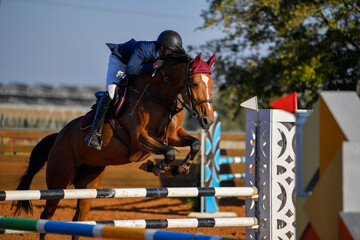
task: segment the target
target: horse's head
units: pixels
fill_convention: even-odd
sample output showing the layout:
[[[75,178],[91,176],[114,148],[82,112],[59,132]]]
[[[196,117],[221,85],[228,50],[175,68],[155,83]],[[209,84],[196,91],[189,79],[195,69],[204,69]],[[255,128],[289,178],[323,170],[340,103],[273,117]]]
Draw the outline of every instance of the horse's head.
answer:
[[[211,68],[214,63],[216,58],[215,54],[206,62],[201,59],[201,52],[195,59],[188,64],[187,75],[184,88],[181,93],[183,98],[186,103],[190,105],[200,125],[204,129],[209,129],[212,124],[215,120],[214,112],[211,100],[211,93],[214,82],[211,76]]]

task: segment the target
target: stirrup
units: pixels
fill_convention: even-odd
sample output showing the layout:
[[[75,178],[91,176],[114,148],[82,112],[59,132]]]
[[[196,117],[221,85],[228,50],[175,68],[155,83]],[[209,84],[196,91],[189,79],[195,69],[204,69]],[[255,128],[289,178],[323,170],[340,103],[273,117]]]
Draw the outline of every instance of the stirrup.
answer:
[[[101,134],[95,131],[92,134],[91,132],[91,136],[87,135],[86,140],[88,147],[93,148],[99,151],[101,150],[102,145],[103,141],[102,136]],[[100,138],[100,142],[98,141]],[[96,136],[96,140],[95,138]],[[89,133],[90,135],[90,132]]]

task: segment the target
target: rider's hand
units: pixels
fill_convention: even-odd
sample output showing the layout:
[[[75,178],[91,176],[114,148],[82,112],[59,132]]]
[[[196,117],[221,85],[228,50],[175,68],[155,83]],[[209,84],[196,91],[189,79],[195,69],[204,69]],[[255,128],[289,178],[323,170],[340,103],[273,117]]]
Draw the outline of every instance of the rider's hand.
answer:
[[[159,68],[163,66],[164,62],[163,60],[157,60],[153,63],[153,67],[154,69]]]

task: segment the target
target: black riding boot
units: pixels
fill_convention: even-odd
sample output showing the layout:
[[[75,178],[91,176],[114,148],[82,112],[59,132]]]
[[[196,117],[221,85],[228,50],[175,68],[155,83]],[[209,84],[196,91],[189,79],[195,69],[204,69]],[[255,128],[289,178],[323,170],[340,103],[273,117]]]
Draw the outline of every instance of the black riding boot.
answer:
[[[88,133],[85,139],[85,141],[89,147],[93,148],[97,150],[101,150],[102,142],[101,132],[107,111],[110,105],[112,99],[110,98],[108,93],[106,92],[104,96],[101,99],[98,105],[97,110],[91,130]]]

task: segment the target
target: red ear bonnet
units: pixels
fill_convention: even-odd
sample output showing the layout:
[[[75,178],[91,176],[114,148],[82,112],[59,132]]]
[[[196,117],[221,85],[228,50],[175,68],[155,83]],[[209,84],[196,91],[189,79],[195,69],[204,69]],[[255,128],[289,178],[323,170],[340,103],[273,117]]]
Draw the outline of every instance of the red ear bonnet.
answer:
[[[207,61],[207,65],[208,64],[210,68],[212,67],[216,59],[216,55],[214,53],[213,56]]]
[[[206,73],[210,74],[212,73],[211,68],[215,62],[216,56],[214,53],[213,56],[207,61],[209,62],[203,62],[205,61],[201,60],[201,53],[199,53],[196,57],[189,65],[189,70],[193,73]]]

